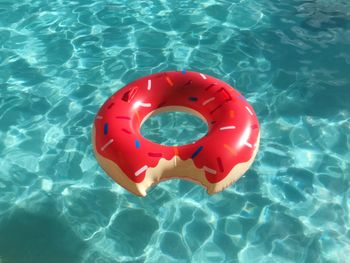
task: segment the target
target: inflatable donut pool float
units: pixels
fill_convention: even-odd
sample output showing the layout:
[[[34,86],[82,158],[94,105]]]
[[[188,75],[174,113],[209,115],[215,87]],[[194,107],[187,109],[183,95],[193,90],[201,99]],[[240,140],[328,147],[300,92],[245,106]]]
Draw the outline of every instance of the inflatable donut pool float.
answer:
[[[240,93],[221,80],[201,73],[185,71],[173,72],[162,72],[143,77],[128,84],[109,98],[100,109],[95,118],[92,133],[92,141],[95,155],[100,165],[110,177],[123,187],[135,194],[141,196],[146,196],[146,190],[152,185],[164,180],[175,178],[186,179],[202,185],[207,189],[209,195],[223,190],[241,177],[251,165],[258,151],[260,132],[258,119],[253,109]],[[155,143],[143,137],[140,132],[140,128],[143,122],[152,115],[170,111],[179,111],[192,113],[207,123],[208,131],[206,135],[193,143],[179,146],[168,146]]]

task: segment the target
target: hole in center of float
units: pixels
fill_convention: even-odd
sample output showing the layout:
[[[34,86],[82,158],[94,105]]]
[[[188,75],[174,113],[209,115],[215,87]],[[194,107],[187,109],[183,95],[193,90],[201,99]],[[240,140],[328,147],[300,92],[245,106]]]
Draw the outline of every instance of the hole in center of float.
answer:
[[[169,146],[178,146],[192,143],[198,140],[207,134],[208,130],[208,125],[204,117],[200,113],[188,108],[175,106],[177,107],[166,107],[160,108],[146,116],[142,122],[140,131],[143,137],[156,143]]]

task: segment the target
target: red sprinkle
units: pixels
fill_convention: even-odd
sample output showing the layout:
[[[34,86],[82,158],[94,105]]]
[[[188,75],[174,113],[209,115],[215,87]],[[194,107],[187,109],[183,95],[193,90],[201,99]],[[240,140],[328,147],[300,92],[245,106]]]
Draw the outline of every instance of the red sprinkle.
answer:
[[[123,131],[127,133],[130,134],[132,133],[128,130],[124,128],[122,128],[122,132]]]
[[[205,91],[209,90],[211,88],[217,84],[213,83],[211,84],[205,88]]]
[[[233,99],[232,98],[228,91],[223,87],[222,87],[215,92],[216,93],[218,93],[222,91],[226,94],[227,98],[225,101],[229,101]]]
[[[214,113],[216,110],[223,106],[222,104],[220,105],[219,105],[210,112],[210,114]]]
[[[148,152],[148,155],[152,157],[162,157],[162,153],[158,153]]]
[[[117,119],[125,119],[130,120],[131,118],[127,116],[116,116]]]
[[[228,98],[227,97],[226,101],[231,101],[232,99],[232,98],[229,92],[225,89],[224,90],[224,91],[226,94]]]
[[[192,80],[188,80],[184,85],[184,87],[189,85],[192,84],[193,81]]]
[[[224,170],[221,158],[219,157],[218,156],[217,161],[220,172],[223,172]]]
[[[220,88],[216,91],[214,92],[217,93],[218,93],[224,90],[224,88],[222,87]]]
[[[128,102],[129,104],[134,97],[138,89],[138,87],[136,86],[132,88],[123,94],[122,99],[122,100]]]

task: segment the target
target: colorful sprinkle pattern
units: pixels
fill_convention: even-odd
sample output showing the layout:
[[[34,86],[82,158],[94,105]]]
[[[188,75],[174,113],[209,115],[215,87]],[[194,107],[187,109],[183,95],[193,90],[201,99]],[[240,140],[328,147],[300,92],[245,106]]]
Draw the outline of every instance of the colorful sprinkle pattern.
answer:
[[[253,109],[240,93],[222,81],[202,73],[192,72],[183,70],[178,72],[169,72],[157,73],[134,81],[118,91],[102,106],[94,122],[96,133],[96,148],[100,154],[118,164],[133,182],[138,183],[143,181],[148,168],[157,166],[160,158],[171,159],[176,155],[182,160],[192,159],[197,167],[203,169],[207,180],[214,184],[221,181],[236,164],[249,161],[257,144],[259,132],[259,124]],[[211,124],[207,135],[192,144],[183,145],[174,147],[157,144],[143,138],[139,132],[141,121],[151,112],[160,107],[165,107],[175,105],[191,108],[199,113],[207,119],[207,123]],[[123,161],[118,159],[123,154]],[[115,154],[118,150],[121,154]]]

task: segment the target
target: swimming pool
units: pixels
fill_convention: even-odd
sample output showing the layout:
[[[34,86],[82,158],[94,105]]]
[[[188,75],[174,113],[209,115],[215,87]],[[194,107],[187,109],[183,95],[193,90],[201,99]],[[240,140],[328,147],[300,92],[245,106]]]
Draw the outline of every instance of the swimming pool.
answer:
[[[258,0],[204,1],[21,1],[3,0],[0,6],[0,262],[240,262],[345,262],[350,253],[350,193],[349,189],[350,163],[350,4],[344,0],[286,1]],[[256,111],[261,124],[261,149],[253,166],[245,176],[223,192],[209,197],[203,188],[189,182],[176,180],[164,182],[151,189],[146,198],[133,196],[113,182],[99,167],[94,157],[90,140],[92,122],[98,109],[107,98],[127,83],[139,77],[160,71],[184,69],[202,72],[224,80],[245,95]],[[145,133],[161,143],[183,143],[196,133],[205,134],[202,122],[190,122],[185,116],[173,114],[166,118],[160,117],[147,124]]]

